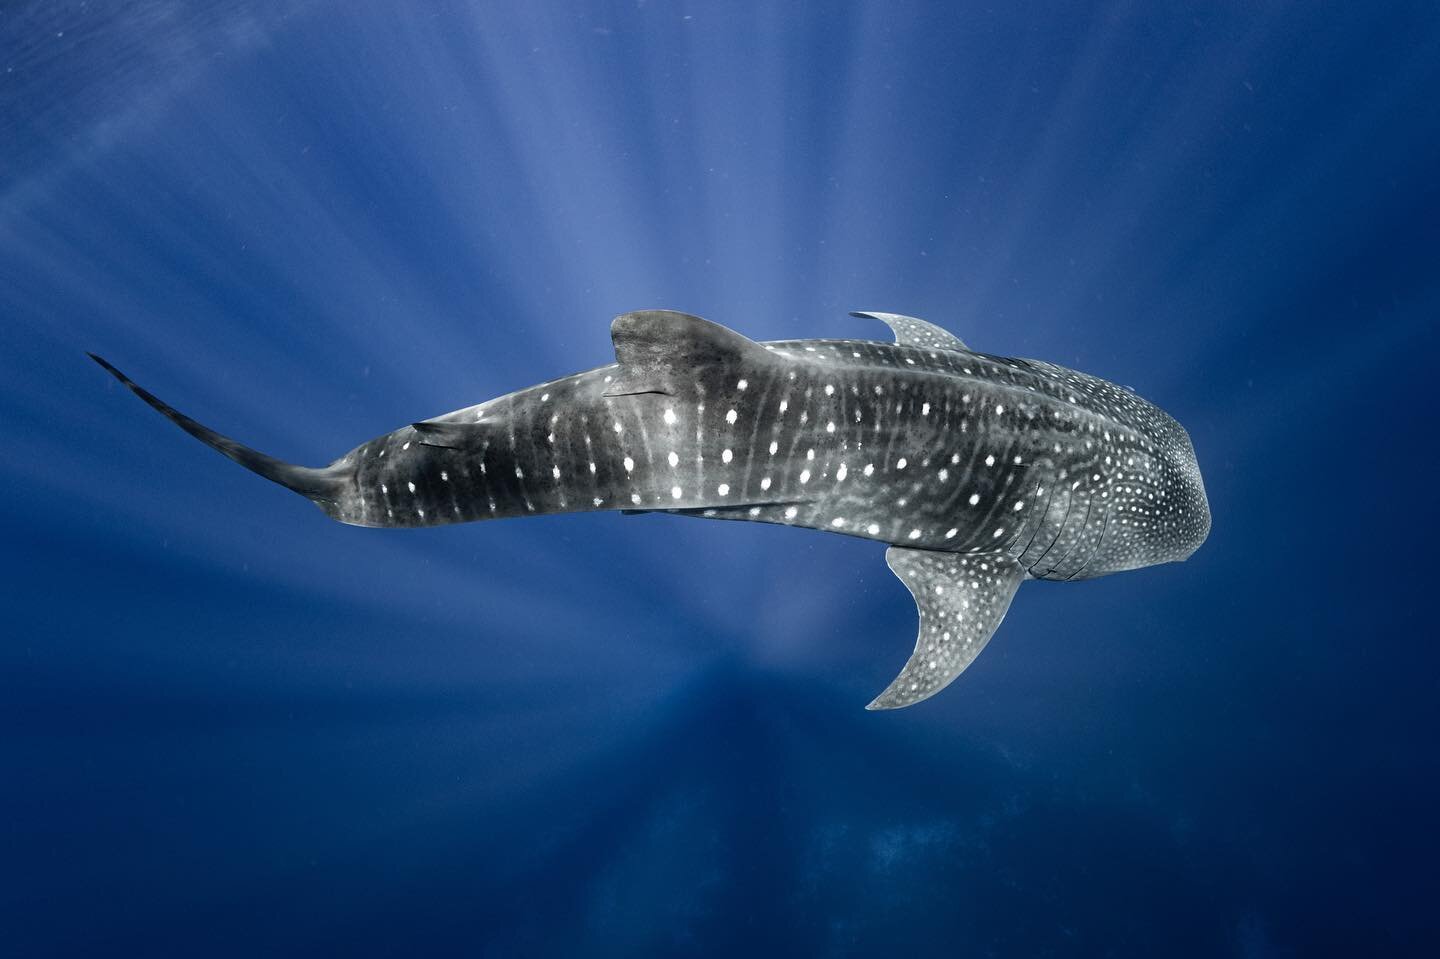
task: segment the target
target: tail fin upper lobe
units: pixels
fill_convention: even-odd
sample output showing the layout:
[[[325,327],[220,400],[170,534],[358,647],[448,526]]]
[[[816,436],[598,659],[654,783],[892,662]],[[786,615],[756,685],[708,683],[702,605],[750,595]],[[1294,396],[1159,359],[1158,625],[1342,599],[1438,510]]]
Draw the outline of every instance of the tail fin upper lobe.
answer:
[[[318,469],[293,465],[258,452],[204,426],[174,409],[135,383],[104,359],[93,353],[86,354],[143,400],[192,436],[250,470],[310,499],[329,512],[349,480],[344,472],[334,467]]]

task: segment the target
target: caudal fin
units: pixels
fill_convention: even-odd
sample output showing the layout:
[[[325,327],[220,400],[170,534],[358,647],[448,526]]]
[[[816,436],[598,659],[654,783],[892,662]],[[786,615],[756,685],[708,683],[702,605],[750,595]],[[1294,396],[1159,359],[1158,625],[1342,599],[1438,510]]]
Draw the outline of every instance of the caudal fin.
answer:
[[[250,470],[312,500],[329,512],[346,483],[346,477],[333,467],[320,469],[293,465],[258,452],[216,432],[177,411],[134,382],[103,358],[93,353],[86,354],[147,403],[192,436]]]

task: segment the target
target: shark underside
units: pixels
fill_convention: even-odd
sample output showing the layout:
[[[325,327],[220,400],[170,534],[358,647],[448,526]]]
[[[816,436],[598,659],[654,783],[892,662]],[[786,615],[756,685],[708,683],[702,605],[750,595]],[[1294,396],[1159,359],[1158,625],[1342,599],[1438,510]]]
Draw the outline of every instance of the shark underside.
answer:
[[[1000,624],[1020,583],[1027,579],[1076,580],[1187,558],[1203,542],[1211,526],[1207,499],[1189,436],[1170,416],[1125,388],[1054,364],[978,353],[941,327],[893,313],[856,313],[888,323],[896,341],[804,340],[759,343],[701,318],[669,311],[642,311],[618,316],[611,327],[617,362],[413,424],[367,442],[322,469],[286,464],[222,436],[169,407],[98,356],[91,357],[179,427],[252,471],[305,496],[336,520],[363,527],[414,527],[550,513],[607,510],[669,513],[805,527],[888,543],[886,561],[916,600],[921,625],[914,651],[896,679],[869,705],[873,710],[909,706],[943,689],[973,661]]]

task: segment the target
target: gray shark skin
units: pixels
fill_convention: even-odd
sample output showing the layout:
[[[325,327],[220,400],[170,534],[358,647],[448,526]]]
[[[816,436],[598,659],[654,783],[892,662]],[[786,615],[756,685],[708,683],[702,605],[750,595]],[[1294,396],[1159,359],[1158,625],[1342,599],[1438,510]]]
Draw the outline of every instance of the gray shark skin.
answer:
[[[899,675],[868,707],[884,710],[911,705],[943,689],[973,661],[1002,620],[1020,583],[1027,579],[1073,581],[1188,558],[1211,528],[1208,504],[1190,438],[1173,418],[1125,388],[1054,364],[976,353],[951,334],[925,321],[887,313],[856,313],[888,323],[897,341],[805,340],[759,343],[701,318],[668,310],[619,315],[611,326],[617,362],[413,424],[369,441],[321,469],[294,466],[253,451],[174,411],[96,355],[91,357],[181,428],[248,468],[313,500],[330,518],[362,527],[417,527],[550,513],[617,510],[772,523],[856,536],[889,544],[886,561],[916,599],[921,626],[914,651]]]

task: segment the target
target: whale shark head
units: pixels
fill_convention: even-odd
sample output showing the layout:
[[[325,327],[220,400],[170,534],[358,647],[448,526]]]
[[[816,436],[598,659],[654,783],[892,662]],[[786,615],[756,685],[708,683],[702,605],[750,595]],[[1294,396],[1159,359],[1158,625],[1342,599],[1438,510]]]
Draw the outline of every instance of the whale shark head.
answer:
[[[1207,495],[1192,441],[1186,431],[1176,424],[1182,443],[1176,443],[1174,448],[1167,452],[1177,478],[1172,508],[1172,517],[1177,538],[1176,549],[1180,560],[1188,559],[1207,540],[1212,521]]]
[[[1192,440],[1186,430],[1166,414],[1161,413],[1162,423],[1157,430],[1157,461],[1154,466],[1153,501],[1147,504],[1152,515],[1143,540],[1130,544],[1135,553],[1134,562],[1120,564],[1115,568],[1131,568],[1187,560],[1206,541],[1211,528],[1211,513],[1203,479]]]

